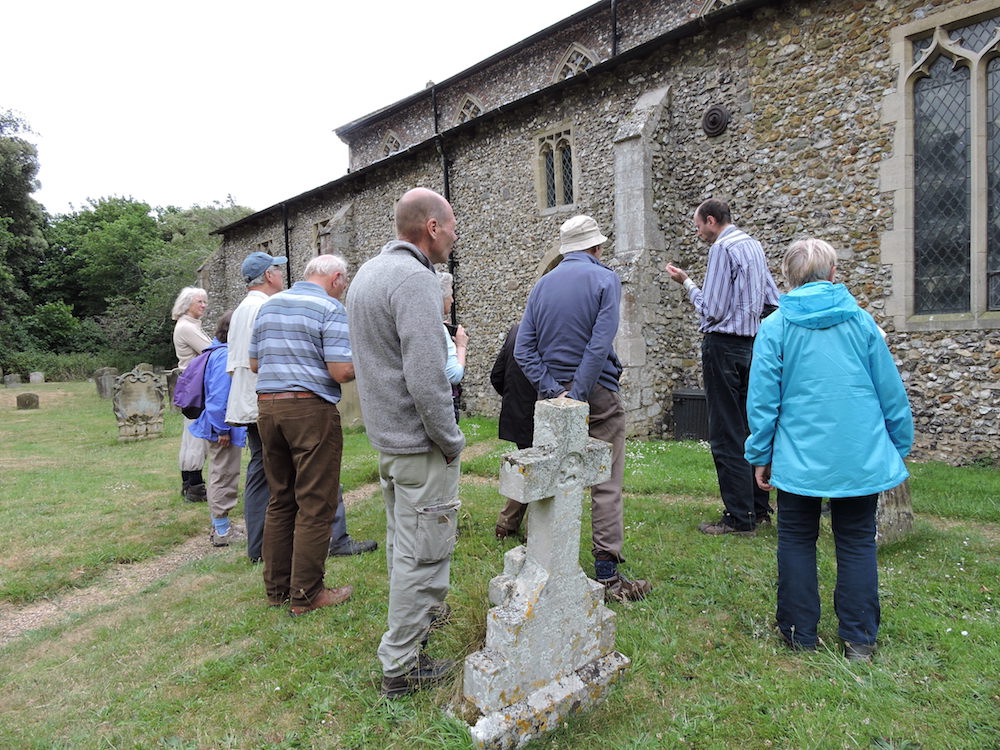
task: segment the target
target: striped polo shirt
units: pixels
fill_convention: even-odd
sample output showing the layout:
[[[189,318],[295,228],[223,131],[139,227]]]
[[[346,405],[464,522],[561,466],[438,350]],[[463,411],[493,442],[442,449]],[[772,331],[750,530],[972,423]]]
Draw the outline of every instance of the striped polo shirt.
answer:
[[[757,335],[764,304],[777,305],[779,295],[762,247],[758,241],[733,225],[729,225],[719,236],[709,250],[707,270],[703,289],[695,286],[689,290],[689,297],[700,317],[700,330],[704,333],[719,333],[749,337]]]
[[[337,403],[341,397],[340,385],[329,375],[326,362],[351,362],[352,356],[348,334],[346,309],[340,301],[329,296],[321,286],[312,282],[300,281],[287,290],[271,296],[261,307],[255,322],[249,346],[249,357],[258,360],[257,394],[291,391],[309,391],[332,403]]]

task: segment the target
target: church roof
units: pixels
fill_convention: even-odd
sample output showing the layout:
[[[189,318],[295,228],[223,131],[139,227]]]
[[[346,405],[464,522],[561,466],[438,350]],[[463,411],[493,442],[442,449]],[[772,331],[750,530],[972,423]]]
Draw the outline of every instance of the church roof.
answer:
[[[212,232],[221,235],[233,229],[256,222],[279,211],[287,210],[288,205],[311,198],[350,182],[394,159],[434,145],[441,137],[454,135],[492,118],[513,105],[528,103],[540,97],[558,92],[561,88],[579,84],[595,74],[612,69],[628,61],[645,56],[666,43],[693,36],[719,23],[762,6],[775,4],[777,0],[674,0],[691,6],[690,20],[679,24],[648,40],[603,59],[582,74],[546,85],[518,98],[505,102],[473,119],[447,128],[420,142],[405,147],[399,151],[354,170],[332,181],[261,210]],[[452,86],[500,62],[562,30],[616,6],[624,0],[602,0],[536,33],[441,82],[339,127],[334,132],[343,140],[353,132],[389,117],[423,99],[434,96],[435,92]]]

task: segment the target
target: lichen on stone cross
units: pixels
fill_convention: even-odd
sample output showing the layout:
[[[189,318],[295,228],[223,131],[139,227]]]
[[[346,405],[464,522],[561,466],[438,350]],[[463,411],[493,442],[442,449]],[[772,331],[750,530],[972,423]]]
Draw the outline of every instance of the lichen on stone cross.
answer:
[[[561,397],[536,403],[534,447],[505,455],[500,471],[500,493],[528,506],[528,543],[505,553],[503,574],[490,581],[489,596],[493,606],[487,614],[485,648],[466,657],[463,693],[477,717],[469,729],[476,748],[516,748],[559,725],[567,716],[598,703],[630,661],[614,650],[615,632],[614,613],[604,605],[604,587],[585,575],[579,564],[582,505],[588,487],[610,476],[611,446],[588,435],[589,404]]]

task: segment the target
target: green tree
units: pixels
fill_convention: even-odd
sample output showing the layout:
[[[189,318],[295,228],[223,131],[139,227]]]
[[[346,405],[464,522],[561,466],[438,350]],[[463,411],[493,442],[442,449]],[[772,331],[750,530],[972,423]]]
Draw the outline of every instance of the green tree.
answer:
[[[19,319],[30,309],[30,278],[37,269],[46,248],[46,243],[42,232],[46,219],[44,208],[30,196],[39,186],[37,179],[39,165],[35,146],[21,136],[32,131],[26,122],[10,110],[0,110],[0,349],[9,350],[23,348],[28,339]]]
[[[196,284],[199,269],[213,252],[218,250],[221,240],[213,231],[252,213],[251,209],[236,205],[231,198],[227,202],[184,209],[169,207],[157,210],[157,223],[162,243],[141,261],[141,286],[134,294],[120,295],[112,299],[105,314],[100,317],[101,326],[110,341],[126,342],[133,348],[128,351],[149,361],[167,366],[174,364],[176,359],[172,343],[172,330],[174,323],[170,316],[172,304],[181,288]]]
[[[143,285],[143,262],[162,248],[163,240],[154,212],[148,204],[130,198],[110,197],[88,201],[88,205],[76,212],[58,217],[50,224],[47,232],[49,244],[46,260],[36,278],[39,301],[53,302],[60,300],[72,306],[78,316],[86,318],[103,314],[113,298],[135,294]]]

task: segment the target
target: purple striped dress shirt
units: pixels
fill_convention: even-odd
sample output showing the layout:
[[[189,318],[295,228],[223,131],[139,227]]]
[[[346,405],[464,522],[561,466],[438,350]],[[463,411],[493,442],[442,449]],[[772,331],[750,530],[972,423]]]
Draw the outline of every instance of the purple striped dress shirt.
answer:
[[[689,289],[689,297],[700,317],[700,330],[704,333],[718,333],[751,337],[756,336],[764,304],[776,306],[778,302],[778,290],[768,267],[762,246],[759,242],[735,226],[729,224],[710,248],[704,289],[694,286]]]

